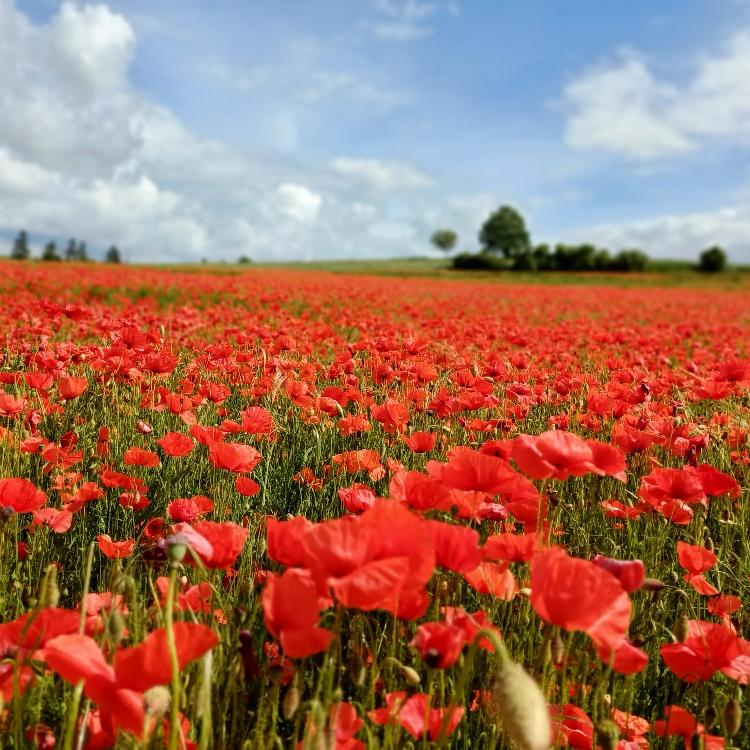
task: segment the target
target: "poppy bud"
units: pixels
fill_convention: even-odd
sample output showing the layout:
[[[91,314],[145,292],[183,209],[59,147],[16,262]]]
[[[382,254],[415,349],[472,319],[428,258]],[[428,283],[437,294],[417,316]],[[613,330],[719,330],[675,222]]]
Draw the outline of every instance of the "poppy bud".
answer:
[[[41,584],[37,604],[39,608],[56,607],[59,602],[60,594],[57,578],[57,567],[53,563],[46,567],[44,578]]]
[[[596,731],[597,743],[601,746],[601,750],[616,750],[619,739],[619,729],[616,723],[610,720],[606,719],[597,724]]]
[[[156,686],[146,690],[143,694],[144,705],[148,713],[155,716],[162,716],[168,712],[171,702],[171,695],[168,689],[163,686]]]
[[[364,684],[366,676],[366,669],[362,657],[356,651],[352,651],[349,655],[347,662],[347,665],[350,677],[355,685],[360,687]]]
[[[726,702],[723,712],[723,721],[726,734],[731,737],[737,734],[741,726],[742,720],[742,710],[739,701],[733,698]]]
[[[676,640],[681,643],[684,643],[688,636],[689,632],[689,618],[683,614],[678,616],[678,617],[673,628],[673,633]]]
[[[563,660],[565,653],[565,647],[559,632],[555,632],[550,641],[550,652],[552,663],[555,665],[559,665]]]
[[[536,681],[519,665],[507,660],[499,669],[494,686],[494,696],[504,731],[512,738],[521,750],[548,750],[552,731],[545,696]]]
[[[703,720],[706,728],[711,729],[715,725],[717,717],[717,713],[716,709],[712,706],[708,706],[705,710],[703,716]]]
[[[108,634],[114,643],[117,644],[122,640],[125,629],[125,624],[124,619],[119,612],[115,611],[110,616],[107,623]]]
[[[410,667],[405,665],[394,657],[389,657],[388,659],[393,665],[397,667],[406,681],[411,685],[416,685],[420,684],[421,679],[417,671]]]
[[[655,578],[650,578],[646,577],[643,581],[641,585],[641,590],[652,592],[657,592],[662,590],[667,585],[662,581]]]
[[[715,546],[711,537],[707,529],[704,532],[704,544],[706,548],[713,552],[715,550]]]
[[[285,694],[282,704],[282,715],[285,720],[291,720],[295,714],[300,704],[301,696],[299,689],[293,684],[288,689]]]

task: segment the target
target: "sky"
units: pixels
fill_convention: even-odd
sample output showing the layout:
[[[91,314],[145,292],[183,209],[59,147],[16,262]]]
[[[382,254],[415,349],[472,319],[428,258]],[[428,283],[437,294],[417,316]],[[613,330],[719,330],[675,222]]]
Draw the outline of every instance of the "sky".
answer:
[[[261,261],[430,255],[429,235],[438,227],[456,229],[461,250],[475,251],[480,224],[497,205],[512,204],[526,217],[534,242],[594,242],[612,250],[636,246],[656,257],[695,258],[707,245],[721,243],[735,262],[750,262],[750,2],[746,0],[221,0],[112,0],[102,3],[44,0],[0,0],[0,247],[24,227],[36,248],[52,237],[64,246],[69,236],[84,239],[95,256],[115,242],[129,261],[235,260],[242,254]]]

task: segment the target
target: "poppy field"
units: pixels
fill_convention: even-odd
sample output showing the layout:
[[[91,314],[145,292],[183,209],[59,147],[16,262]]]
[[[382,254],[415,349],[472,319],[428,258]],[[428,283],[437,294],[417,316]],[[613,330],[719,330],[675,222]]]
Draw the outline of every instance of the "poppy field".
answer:
[[[180,748],[343,750],[419,748],[628,750],[750,747],[747,685],[750,675],[750,291],[691,288],[552,287],[261,270],[230,274],[67,265],[61,267],[4,263],[0,283],[3,350],[0,375],[0,748]]]

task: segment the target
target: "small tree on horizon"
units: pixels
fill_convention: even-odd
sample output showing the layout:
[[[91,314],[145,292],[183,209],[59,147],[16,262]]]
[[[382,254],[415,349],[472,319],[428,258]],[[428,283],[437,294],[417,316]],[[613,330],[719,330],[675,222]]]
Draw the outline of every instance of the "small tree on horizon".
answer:
[[[698,270],[705,273],[718,273],[725,269],[727,261],[727,256],[725,251],[719,246],[715,245],[704,250],[701,254],[699,258]]]
[[[105,255],[105,261],[108,263],[119,264],[122,262],[120,252],[116,245],[112,245],[107,251]]]
[[[437,249],[447,253],[454,249],[458,239],[458,235],[454,230],[448,229],[438,229],[432,233],[430,240],[431,244]]]
[[[28,243],[28,235],[25,230],[21,230],[15,240],[14,240],[10,255],[11,258],[15,260],[27,260],[30,256],[30,249]]]
[[[56,241],[52,240],[47,242],[43,249],[41,257],[42,261],[52,262],[61,261],[62,259],[59,255],[57,251]]]
[[[504,204],[488,217],[480,230],[479,239],[485,252],[501,252],[507,259],[515,260],[529,253],[531,249],[530,236],[523,217],[517,210]]]
[[[69,240],[65,250],[64,256],[66,261],[73,261],[77,259],[77,244],[76,239],[72,238]]]

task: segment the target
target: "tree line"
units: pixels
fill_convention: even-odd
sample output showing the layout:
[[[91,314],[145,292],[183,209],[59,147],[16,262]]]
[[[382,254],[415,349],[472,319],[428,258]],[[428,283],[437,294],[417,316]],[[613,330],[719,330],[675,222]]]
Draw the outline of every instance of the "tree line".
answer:
[[[86,262],[92,260],[89,256],[86,242],[71,238],[62,252],[59,252],[55,240],[48,241],[44,246],[41,253],[40,260],[49,262],[72,261]],[[26,260],[31,258],[28,234],[25,230],[21,230],[13,242],[10,253],[10,258],[14,260]],[[104,255],[104,262],[120,264],[122,260],[119,248],[115,245],[111,245]]]
[[[534,245],[523,217],[514,207],[505,205],[500,207],[489,216],[480,229],[479,233],[480,251],[475,253],[463,252],[454,257],[452,263],[454,268],[464,270],[568,271],[608,271],[631,272],[644,271],[652,260],[641,250],[633,248],[622,249],[615,253],[590,243],[572,244],[558,243],[553,247],[545,243]],[[719,272],[726,268],[727,258],[725,251],[720,246],[712,246],[701,253],[696,269],[705,272]],[[456,247],[458,234],[451,229],[437,229],[431,236],[431,242],[437,249],[449,253]]]

